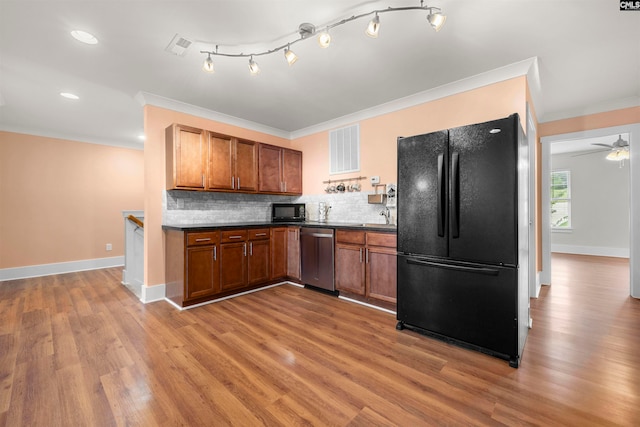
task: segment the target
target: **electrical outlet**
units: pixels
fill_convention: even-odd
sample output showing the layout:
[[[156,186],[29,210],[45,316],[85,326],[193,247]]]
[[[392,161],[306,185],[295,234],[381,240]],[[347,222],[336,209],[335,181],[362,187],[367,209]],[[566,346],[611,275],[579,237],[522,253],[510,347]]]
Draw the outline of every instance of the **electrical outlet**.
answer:
[[[107,243],[106,246],[106,251],[111,251],[112,249],[112,245],[111,243]]]
[[[371,185],[375,185],[380,183],[380,177],[378,176],[372,176],[370,179]]]

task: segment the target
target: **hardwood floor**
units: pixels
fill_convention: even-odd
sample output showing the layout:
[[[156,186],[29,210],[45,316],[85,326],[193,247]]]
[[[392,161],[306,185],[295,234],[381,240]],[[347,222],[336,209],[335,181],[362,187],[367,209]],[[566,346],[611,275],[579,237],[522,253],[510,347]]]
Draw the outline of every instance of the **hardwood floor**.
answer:
[[[395,316],[309,290],[286,285],[182,312],[163,302],[142,305],[120,282],[121,269],[109,269],[0,283],[0,426],[62,426],[285,425],[380,426],[462,425],[640,425],[640,301],[629,298],[628,267],[626,260],[555,255],[553,286],[544,287],[540,298],[532,301],[533,322],[520,369],[511,369],[505,361],[433,340],[409,331],[395,331]]]

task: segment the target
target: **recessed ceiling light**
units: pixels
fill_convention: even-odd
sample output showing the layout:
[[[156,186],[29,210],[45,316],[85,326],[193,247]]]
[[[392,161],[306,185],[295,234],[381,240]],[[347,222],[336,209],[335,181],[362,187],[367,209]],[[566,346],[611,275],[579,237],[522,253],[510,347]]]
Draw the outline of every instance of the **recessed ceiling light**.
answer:
[[[72,32],[71,30],[71,35],[77,40],[84,43],[93,45],[98,43],[98,39],[92,34],[81,30],[73,30]]]
[[[65,98],[74,100],[78,100],[79,98],[80,97],[72,93],[66,92],[61,92],[60,95]]]

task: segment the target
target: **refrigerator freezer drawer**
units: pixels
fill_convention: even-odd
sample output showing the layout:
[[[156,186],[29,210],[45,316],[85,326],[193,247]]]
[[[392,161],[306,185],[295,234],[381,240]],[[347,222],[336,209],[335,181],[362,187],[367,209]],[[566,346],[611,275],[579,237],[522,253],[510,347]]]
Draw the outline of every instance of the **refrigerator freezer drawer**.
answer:
[[[418,257],[398,255],[398,297],[397,316],[400,330],[404,325],[416,327],[441,338],[449,338],[462,344],[505,359],[510,360],[511,364],[517,366],[519,357],[518,350],[517,269]]]

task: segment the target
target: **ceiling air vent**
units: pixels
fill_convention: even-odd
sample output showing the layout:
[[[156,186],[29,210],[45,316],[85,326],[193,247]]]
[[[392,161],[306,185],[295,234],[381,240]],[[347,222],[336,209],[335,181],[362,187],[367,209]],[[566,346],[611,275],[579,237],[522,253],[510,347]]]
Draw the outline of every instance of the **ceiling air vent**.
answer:
[[[192,43],[192,41],[188,40],[178,34],[176,34],[168,45],[165,49],[166,52],[179,56],[185,56],[188,50]]]

